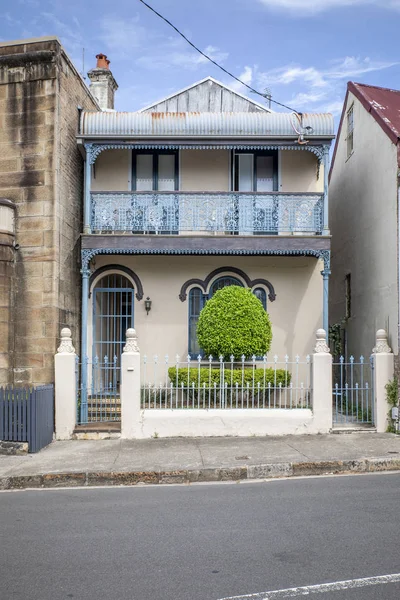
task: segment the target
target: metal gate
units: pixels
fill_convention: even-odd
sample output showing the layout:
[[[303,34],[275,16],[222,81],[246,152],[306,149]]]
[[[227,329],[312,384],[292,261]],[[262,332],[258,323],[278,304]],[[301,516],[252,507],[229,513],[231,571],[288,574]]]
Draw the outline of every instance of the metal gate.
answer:
[[[90,357],[82,357],[82,364],[77,363],[78,393],[78,424],[103,421],[120,421],[120,385],[121,357],[125,340],[126,330],[134,326],[134,289],[130,280],[124,275],[117,273],[105,274],[97,283],[93,290],[92,352]]]
[[[338,361],[333,363],[333,422],[334,426],[374,426],[374,361],[373,356],[366,360],[362,355],[358,362],[351,355],[347,363],[342,355]]]

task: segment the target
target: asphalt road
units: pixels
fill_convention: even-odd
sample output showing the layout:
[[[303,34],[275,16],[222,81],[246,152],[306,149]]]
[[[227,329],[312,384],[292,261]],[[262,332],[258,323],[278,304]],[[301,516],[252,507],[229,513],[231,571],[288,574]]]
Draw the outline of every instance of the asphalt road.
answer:
[[[257,483],[96,489],[6,492],[0,493],[0,598],[16,600],[215,600],[250,594],[249,599],[305,597],[293,592],[270,595],[255,593],[400,573],[400,535],[400,474],[286,480]],[[308,594],[317,600],[398,600],[400,596],[400,576],[399,581],[338,591],[315,588]]]

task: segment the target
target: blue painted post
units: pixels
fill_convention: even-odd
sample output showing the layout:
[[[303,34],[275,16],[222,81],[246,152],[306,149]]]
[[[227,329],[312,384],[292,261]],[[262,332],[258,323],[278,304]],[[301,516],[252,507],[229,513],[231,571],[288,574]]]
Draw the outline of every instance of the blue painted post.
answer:
[[[85,180],[84,203],[84,213],[83,234],[91,234],[91,198],[90,194],[91,186],[91,155],[92,145],[88,144],[84,146],[86,150],[85,173]]]
[[[88,380],[88,352],[87,343],[88,313],[89,291],[89,280],[90,274],[89,261],[86,259],[82,259],[82,314],[81,337],[81,402],[80,419],[81,423],[86,423],[88,416],[88,408],[87,404],[88,396],[87,384]]]
[[[329,278],[331,271],[325,269],[321,272],[323,276],[323,328],[328,336],[329,324]]]
[[[330,250],[324,250],[320,252],[320,257],[324,262],[324,268],[321,272],[323,279],[323,327],[328,337],[329,325],[329,277],[331,273],[330,268]]]
[[[323,155],[324,177],[324,216],[323,235],[330,235],[329,224],[329,207],[328,188],[329,180],[328,182],[329,176],[329,146],[325,145],[323,149],[324,153]]]

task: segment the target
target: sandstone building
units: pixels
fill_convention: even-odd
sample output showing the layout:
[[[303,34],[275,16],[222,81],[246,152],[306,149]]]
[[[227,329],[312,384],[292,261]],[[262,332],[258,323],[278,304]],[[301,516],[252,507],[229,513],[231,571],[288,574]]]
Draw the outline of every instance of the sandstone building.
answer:
[[[60,328],[67,324],[74,330],[75,338],[79,338],[80,289],[80,239],[82,214],[83,160],[76,143],[80,110],[98,110],[98,104],[55,36],[35,39],[0,43],[0,384],[39,384],[54,381],[53,360]]]

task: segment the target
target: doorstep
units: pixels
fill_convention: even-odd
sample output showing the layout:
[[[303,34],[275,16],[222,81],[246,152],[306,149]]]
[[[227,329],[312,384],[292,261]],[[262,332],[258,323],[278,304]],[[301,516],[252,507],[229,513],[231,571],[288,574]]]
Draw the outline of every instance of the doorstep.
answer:
[[[104,421],[102,422],[94,422],[86,424],[76,425],[72,437],[75,440],[96,440],[119,439],[121,434],[121,421]]]

